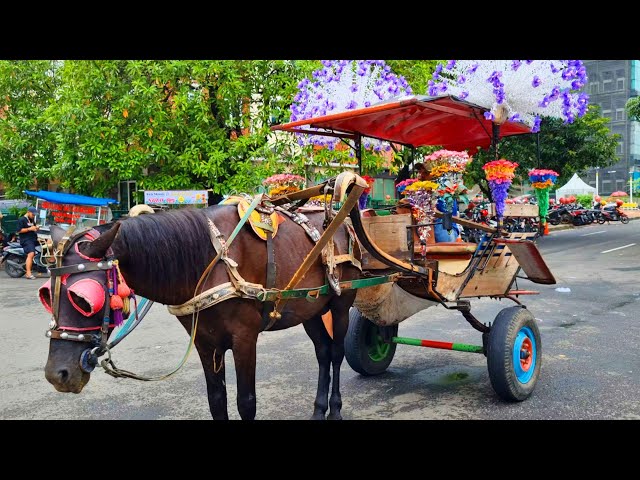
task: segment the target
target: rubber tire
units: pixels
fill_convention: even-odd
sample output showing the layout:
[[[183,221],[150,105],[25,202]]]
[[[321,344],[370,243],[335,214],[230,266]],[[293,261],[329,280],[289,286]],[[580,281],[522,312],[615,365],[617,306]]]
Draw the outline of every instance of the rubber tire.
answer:
[[[7,262],[10,260],[20,264],[20,257],[15,255],[11,254],[7,256],[5,263],[5,270],[10,277],[14,278],[18,278],[23,277],[27,272],[23,269],[18,269],[14,267]]]
[[[624,224],[628,224],[629,222],[629,217],[627,216],[620,216],[620,221]]]
[[[361,312],[356,308],[352,307],[349,313],[349,325],[344,344],[345,348],[345,357],[350,367],[359,374],[366,376],[371,376],[378,375],[386,371],[393,359],[396,350],[397,344],[393,343],[389,345],[390,349],[386,357],[381,361],[375,361],[369,357],[367,340],[373,332],[379,329],[390,329],[391,336],[397,336],[398,329],[398,325],[383,327],[378,326],[363,316]]]
[[[572,223],[572,219],[573,217],[569,214],[565,214],[561,216],[560,222],[563,224],[570,224]]]
[[[489,376],[492,387],[501,399],[511,402],[517,402],[525,400],[532,394],[540,374],[542,347],[540,333],[535,318],[528,309],[518,306],[513,306],[501,310],[496,317],[489,333],[487,349],[487,360]],[[536,346],[536,362],[531,379],[525,385],[517,380],[514,369],[512,350],[517,334],[523,326],[530,328],[534,336]]]
[[[597,223],[600,224],[604,224],[606,220],[605,219],[604,217],[600,216],[597,219]]]

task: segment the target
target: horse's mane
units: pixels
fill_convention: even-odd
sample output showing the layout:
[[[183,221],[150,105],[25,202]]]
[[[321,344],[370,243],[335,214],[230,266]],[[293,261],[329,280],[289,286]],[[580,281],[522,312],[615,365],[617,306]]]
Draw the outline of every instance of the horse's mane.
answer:
[[[204,270],[213,258],[207,218],[204,209],[184,208],[183,209],[131,217],[122,221],[118,236],[114,244],[114,249],[135,258],[135,270],[142,271],[155,284],[167,284],[161,279],[171,279],[171,285],[195,285]],[[226,207],[213,206],[206,209],[207,210]]]

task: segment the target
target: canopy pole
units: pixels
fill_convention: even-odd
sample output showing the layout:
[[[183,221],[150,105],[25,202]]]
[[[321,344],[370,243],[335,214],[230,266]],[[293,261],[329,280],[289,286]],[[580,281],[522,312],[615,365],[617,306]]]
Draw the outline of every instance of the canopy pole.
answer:
[[[540,132],[538,131],[536,135],[537,137],[537,167],[539,170],[540,166],[541,155],[540,148]]]
[[[500,128],[500,124],[493,122],[492,125],[492,140],[494,152],[495,160],[499,160],[498,151],[498,147]]]
[[[356,157],[358,161],[358,174],[362,176],[362,148],[361,135],[356,133],[354,141],[355,145],[354,146],[356,154]]]

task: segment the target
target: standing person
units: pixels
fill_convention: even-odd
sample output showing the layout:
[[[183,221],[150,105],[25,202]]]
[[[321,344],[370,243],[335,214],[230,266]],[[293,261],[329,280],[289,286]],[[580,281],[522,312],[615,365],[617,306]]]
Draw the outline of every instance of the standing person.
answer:
[[[26,274],[25,278],[30,279],[36,279],[31,270],[36,250],[38,226],[35,219],[38,210],[34,207],[29,207],[25,215],[19,218],[18,223],[17,232],[19,235],[19,241],[26,255]]]

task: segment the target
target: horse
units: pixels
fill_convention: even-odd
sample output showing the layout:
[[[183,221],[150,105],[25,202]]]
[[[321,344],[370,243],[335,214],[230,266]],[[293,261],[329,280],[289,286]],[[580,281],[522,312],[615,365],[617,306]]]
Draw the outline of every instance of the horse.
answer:
[[[179,306],[192,299],[199,280],[203,277],[202,291],[230,282],[229,269],[221,262],[217,262],[206,277],[203,273],[217,253],[210,231],[212,223],[227,240],[239,222],[238,209],[231,205],[214,205],[206,208],[187,208],[146,215],[134,216],[95,227],[91,232],[71,235],[66,244],[59,243],[69,234],[59,227],[51,227],[51,234],[55,245],[64,245],[60,267],[54,275],[61,276],[57,302],[51,280],[40,289],[40,300],[53,317],[49,332],[50,342],[44,377],[60,392],[80,393],[89,380],[92,368],[86,368],[87,340],[91,332],[102,333],[104,341],[115,328],[109,318],[109,285],[105,269],[112,266],[115,260],[125,282],[136,294],[165,305]],[[199,311],[194,344],[204,370],[210,412],[214,419],[228,419],[224,357],[226,350],[232,350],[237,378],[237,409],[242,420],[256,419],[256,346],[258,335],[264,327],[263,303],[255,298],[231,297]],[[341,419],[340,369],[344,356],[344,339],[348,328],[349,311],[358,290],[329,291],[311,302],[303,298],[290,299],[285,303],[270,330],[286,329],[302,324],[313,343],[319,368],[317,388],[312,419]],[[282,215],[277,234],[272,240],[276,267],[275,288],[284,289],[315,244],[300,225]],[[228,248],[228,257],[235,260],[238,272],[248,283],[266,285],[268,257],[265,241],[258,237],[246,222]],[[318,257],[296,288],[317,287],[326,284],[326,267]],[[356,261],[334,266],[343,281],[362,277]],[[346,224],[341,224],[332,239],[339,252],[347,251],[350,239]],[[324,212],[306,213],[311,225],[322,233]],[[175,315],[188,333],[192,334],[192,313]],[[330,311],[333,319],[333,339],[328,333],[321,317]],[[360,260],[361,254],[356,241],[352,246],[354,259]]]

